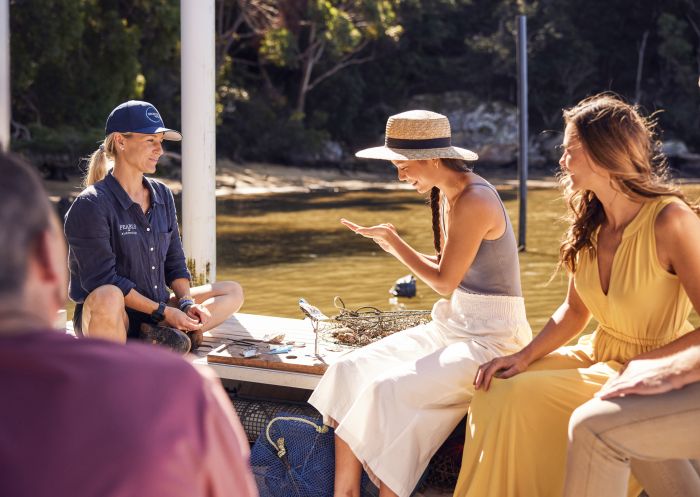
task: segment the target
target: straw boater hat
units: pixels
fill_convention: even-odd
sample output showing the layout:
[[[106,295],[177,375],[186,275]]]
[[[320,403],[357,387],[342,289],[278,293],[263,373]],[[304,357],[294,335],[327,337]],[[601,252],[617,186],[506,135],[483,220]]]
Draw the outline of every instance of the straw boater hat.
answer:
[[[434,112],[423,110],[411,110],[389,117],[386,127],[385,142],[384,146],[370,148],[359,151],[354,155],[360,158],[365,158],[391,160],[418,160],[440,158],[450,158],[468,160],[478,160],[478,155],[468,149],[451,146],[451,130],[449,122],[446,116]]]

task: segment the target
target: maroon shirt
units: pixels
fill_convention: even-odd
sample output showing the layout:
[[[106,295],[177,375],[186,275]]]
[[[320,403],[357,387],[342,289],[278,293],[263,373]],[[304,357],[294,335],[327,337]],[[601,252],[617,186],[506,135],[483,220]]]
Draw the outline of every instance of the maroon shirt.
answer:
[[[59,332],[41,332],[0,336],[0,496],[17,497],[136,497],[258,496],[249,465],[249,448],[242,428],[217,378],[201,373],[183,359],[168,351],[144,344],[119,345],[100,340],[75,339]]]

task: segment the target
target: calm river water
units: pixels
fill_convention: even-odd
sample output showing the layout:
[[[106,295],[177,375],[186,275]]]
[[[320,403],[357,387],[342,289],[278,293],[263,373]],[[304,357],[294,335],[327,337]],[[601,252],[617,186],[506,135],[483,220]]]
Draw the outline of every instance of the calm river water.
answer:
[[[387,310],[391,309],[388,290],[396,279],[409,273],[405,267],[369,240],[354,234],[338,222],[341,216],[365,225],[387,222],[393,223],[405,240],[419,250],[429,253],[433,252],[429,209],[422,198],[412,191],[360,191],[258,196],[236,196],[219,199],[217,205],[217,248],[218,280],[231,279],[241,282],[247,299],[241,312],[302,318],[296,302],[301,296],[329,315],[336,314],[332,301],[337,294],[351,308],[368,305]],[[522,282],[528,317],[536,333],[566,296],[566,278],[560,273],[548,284],[556,265],[559,243],[566,224],[561,220],[566,208],[558,190],[552,188],[530,189],[528,197],[527,251],[520,255]],[[409,309],[429,309],[439,296],[419,280],[416,298],[399,300]],[[515,188],[502,188],[500,192],[516,230],[518,205]],[[694,196],[700,194],[700,186],[688,186],[687,191]]]

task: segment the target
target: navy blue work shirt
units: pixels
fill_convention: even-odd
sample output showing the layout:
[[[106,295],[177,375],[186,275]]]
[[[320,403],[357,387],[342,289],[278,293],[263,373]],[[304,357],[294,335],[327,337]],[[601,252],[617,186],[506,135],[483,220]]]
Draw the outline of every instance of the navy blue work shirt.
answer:
[[[69,247],[69,264],[70,274],[69,297],[77,303],[83,303],[90,292],[103,285],[113,285],[119,288],[125,296],[133,289],[156,302],[167,302],[169,295],[168,287],[175,279],[184,278],[190,279],[180,238],[173,195],[169,188],[159,181],[144,177],[143,184],[150,190],[151,206],[145,215],[139,204],[133,201],[110,172],[104,179],[83,190],[73,203],[66,215],[64,228]]]

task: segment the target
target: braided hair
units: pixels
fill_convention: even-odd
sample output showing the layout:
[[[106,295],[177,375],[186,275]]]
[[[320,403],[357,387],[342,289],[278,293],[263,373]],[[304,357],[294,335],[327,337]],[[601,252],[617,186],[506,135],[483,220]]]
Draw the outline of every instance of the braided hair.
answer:
[[[439,187],[432,187],[430,195],[429,202],[432,214],[432,221],[433,239],[438,263],[440,262],[442,253],[441,240],[440,200],[441,194]],[[440,158],[439,160],[443,166],[455,171],[466,173],[473,171],[466,161],[459,159],[452,159]]]

